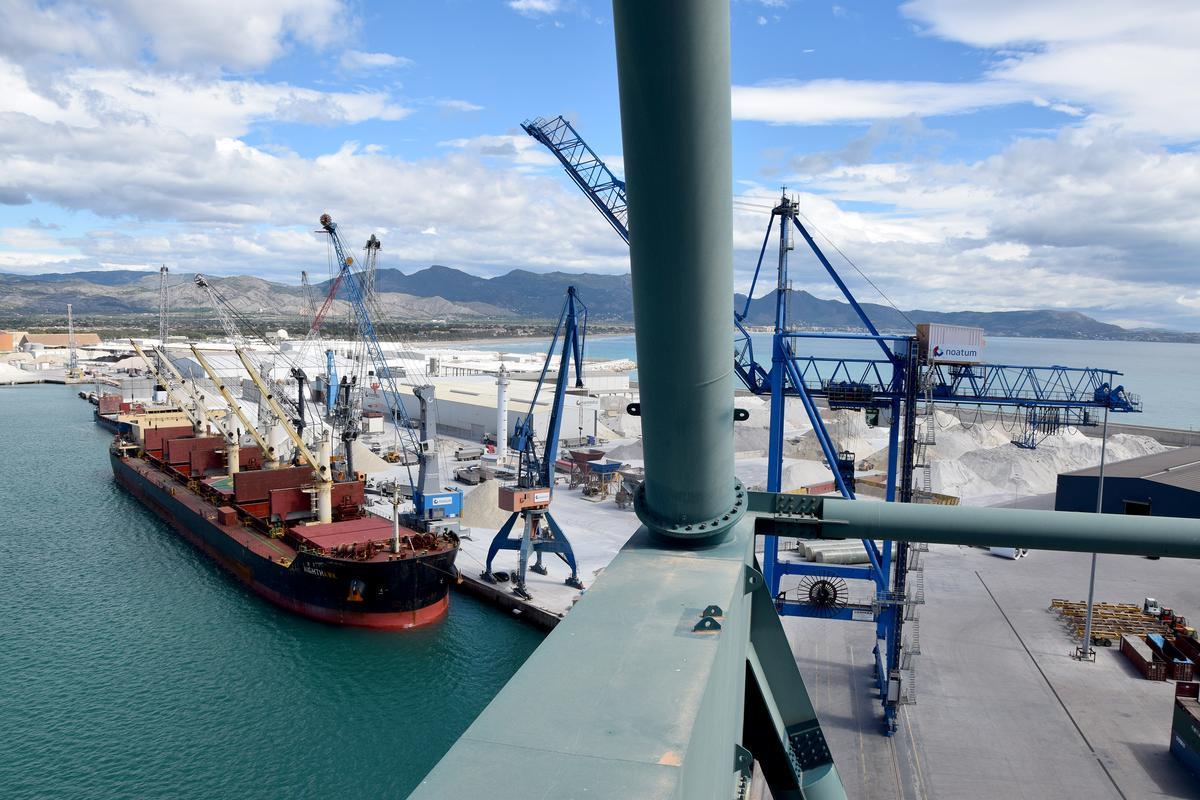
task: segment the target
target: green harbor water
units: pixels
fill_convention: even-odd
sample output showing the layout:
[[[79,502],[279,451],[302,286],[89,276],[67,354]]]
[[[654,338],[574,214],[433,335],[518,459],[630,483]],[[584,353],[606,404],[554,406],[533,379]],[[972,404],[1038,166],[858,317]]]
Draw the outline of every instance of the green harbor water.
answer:
[[[113,482],[106,452],[109,435],[91,422],[92,407],[67,386],[0,387],[0,501],[5,513],[0,546],[0,798],[379,798],[404,797],[506,682],[542,638],[537,631],[463,595],[454,594],[449,617],[434,626],[405,633],[344,629],[300,619],[261,600],[201,555]]]

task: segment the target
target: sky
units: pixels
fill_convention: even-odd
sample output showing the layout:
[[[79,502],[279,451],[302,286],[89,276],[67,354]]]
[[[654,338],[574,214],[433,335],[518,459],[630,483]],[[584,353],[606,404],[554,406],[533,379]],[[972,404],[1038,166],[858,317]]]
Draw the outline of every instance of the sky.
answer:
[[[351,243],[375,233],[384,242],[378,265],[411,271],[437,262],[489,277],[512,269],[627,272],[628,250],[544,150],[518,127],[529,117],[565,115],[619,175],[621,141],[610,5],[582,0],[359,0],[115,0],[105,3],[0,1],[0,271],[27,273],[170,267],[172,273],[250,274],[295,284],[302,269],[323,278],[330,260],[316,221],[328,211]],[[1194,0],[912,0],[898,4],[849,0],[738,0],[731,5],[735,279],[739,290],[748,287],[771,207],[785,185],[824,246],[832,242],[900,308],[1007,310],[1038,307],[1072,309],[1125,326],[1200,330],[1200,7]],[[792,286],[827,298],[837,295],[812,256],[796,251],[791,266]],[[860,301],[882,302],[879,292],[827,246]]]

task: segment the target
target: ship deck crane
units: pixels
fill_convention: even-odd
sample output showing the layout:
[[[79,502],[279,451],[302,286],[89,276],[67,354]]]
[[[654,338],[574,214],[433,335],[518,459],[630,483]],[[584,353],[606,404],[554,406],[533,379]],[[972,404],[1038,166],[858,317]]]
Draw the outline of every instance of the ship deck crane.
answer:
[[[312,453],[301,435],[293,425],[288,415],[279,403],[245,352],[240,348],[236,348],[235,352],[258,389],[263,399],[285,432],[292,441],[300,458],[308,464],[317,475],[316,491],[317,499],[317,522],[323,524],[332,522],[332,491],[333,481],[330,467],[331,441],[327,431],[318,442],[318,454]]]
[[[193,283],[206,291],[210,299],[210,303],[222,327],[235,349],[242,349],[249,355],[252,343],[243,331],[237,320],[242,314],[229,299],[225,297],[207,277],[201,274],[195,274]],[[294,420],[303,427],[303,401],[302,396],[295,406],[288,397],[281,399]],[[258,423],[269,431],[273,425],[272,416],[263,403],[258,403]],[[253,356],[249,356],[264,380],[270,380],[267,376],[267,365]],[[269,433],[269,438],[275,439],[274,433]]]
[[[242,424],[245,431],[251,435],[260,449],[262,454],[264,467],[268,469],[280,467],[279,459],[274,447],[267,440],[247,416],[233,395],[218,374],[196,346],[192,345],[190,349],[197,362],[209,377],[229,408]]]
[[[230,408],[227,418],[223,421],[210,414],[203,395],[194,381],[190,385],[170,360],[164,348],[156,349],[156,359],[151,359],[132,338],[130,343],[137,354],[146,364],[150,372],[192,423],[195,434],[200,435],[214,431],[220,432],[225,441],[226,474],[232,475],[240,471],[240,433],[232,420],[235,412]],[[187,395],[182,394],[184,390],[188,391]]]
[[[920,429],[916,415],[924,390],[929,411],[935,403],[1017,408],[1024,429],[1013,444],[1032,449],[1042,436],[1066,424],[1095,425],[1091,409],[1140,412],[1140,401],[1115,382],[1119,372],[1107,369],[998,365],[948,366],[927,363],[920,355],[915,336],[886,336],[881,334],[799,218],[798,204],[784,196],[772,211],[745,306],[735,313],[735,373],[751,393],[771,396],[767,491],[781,492],[785,397],[798,397],[802,401],[839,494],[853,499],[854,454],[837,450],[820,415],[814,398],[825,397],[832,408],[885,408],[891,410],[886,485],[887,501],[913,502],[915,468],[925,466],[932,418]],[[872,619],[885,648],[876,650],[876,684],[884,707],[885,733],[895,733],[899,688],[904,615],[913,607],[906,581],[909,559],[909,543],[863,540],[869,566],[855,567],[780,561],[776,536],[764,538],[764,573],[781,614],[843,619]],[[790,287],[787,264],[792,229],[799,233],[868,332],[864,334],[804,333],[790,330],[786,297]],[[524,122],[523,130],[551,150],[574,181],[625,241],[630,242],[624,185],[581,140],[574,128],[561,117]],[[756,361],[752,338],[745,325],[776,217],[780,218],[779,253],[770,365]],[[803,337],[873,341],[883,353],[882,360],[800,357],[792,344]],[[827,589],[846,577],[873,581],[876,599],[867,609],[853,608]],[[808,597],[801,602],[780,597],[780,579],[786,574],[810,576]]]
[[[545,576],[548,571],[543,562],[543,553],[555,553],[570,567],[571,573],[564,583],[578,589],[583,589],[570,541],[550,512],[561,427],[569,376],[574,363],[575,388],[583,388],[582,356],[586,333],[587,309],[578,298],[574,285],[570,286],[527,414],[519,421],[509,444],[518,454],[518,478],[516,487],[504,487],[499,490],[500,508],[513,512],[494,537],[489,549],[482,577],[491,582],[495,581],[492,569],[494,559],[500,550],[516,550],[519,554],[519,565],[513,593],[526,599],[531,597],[526,584],[527,568]],[[538,399],[554,359],[560,336],[562,343],[546,435],[540,454],[534,428]],[[524,522],[519,538],[511,538],[518,517]],[[535,564],[529,565],[530,554],[535,555]]]
[[[400,394],[399,387],[388,363],[371,316],[361,279],[352,269],[353,259],[347,255],[336,224],[327,213],[320,217],[321,230],[328,234],[338,262],[338,271],[335,282],[345,288],[360,336],[373,364],[380,391],[393,423],[401,435],[402,448],[414,454],[418,464],[418,476],[414,482],[410,469],[409,477],[413,498],[413,527],[423,531],[457,527],[457,520],[462,510],[462,493],[456,489],[442,486],[439,465],[434,387],[430,385],[414,387],[413,392],[421,406],[420,439],[412,425]]]
[[[134,339],[129,340],[133,349],[146,365],[147,369],[172,400],[189,419],[193,426],[194,432],[198,435],[205,433],[207,429],[218,428],[194,393],[182,394],[185,387],[177,372],[173,375],[165,374],[165,368],[160,368],[166,361],[165,354],[155,351],[155,358],[151,358]]]

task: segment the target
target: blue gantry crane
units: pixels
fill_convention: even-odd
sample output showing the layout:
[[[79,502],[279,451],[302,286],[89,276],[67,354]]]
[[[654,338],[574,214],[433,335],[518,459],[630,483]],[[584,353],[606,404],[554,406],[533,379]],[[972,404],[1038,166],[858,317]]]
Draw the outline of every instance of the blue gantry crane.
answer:
[[[494,583],[493,561],[499,550],[516,550],[519,554],[519,564],[514,583],[513,593],[526,599],[531,597],[526,581],[527,568],[545,576],[548,571],[543,562],[543,553],[555,553],[571,570],[565,584],[582,590],[575,558],[569,539],[550,513],[563,412],[572,366],[577,390],[583,388],[583,350],[586,339],[587,308],[579,299],[575,287],[570,286],[527,414],[521,418],[510,440],[510,445],[518,455],[517,484],[499,489],[499,507],[512,513],[494,537],[488,551],[483,578]],[[546,435],[540,449],[534,428],[539,395],[545,384],[561,338],[561,348]],[[512,535],[518,517],[523,521],[522,531],[516,539]],[[529,565],[531,553],[536,563]]]
[[[1140,401],[1115,382],[1120,373],[1112,369],[941,363],[921,351],[916,335],[882,335],[800,219],[798,204],[784,194],[771,212],[746,302],[734,311],[735,373],[752,394],[770,396],[767,491],[781,492],[784,442],[784,403],[789,396],[801,400],[839,495],[854,499],[854,454],[838,449],[820,415],[816,400],[823,399],[831,409],[860,409],[876,418],[884,411],[890,420],[884,498],[889,502],[917,502],[929,499],[928,485],[920,489],[913,484],[917,469],[928,479],[934,420],[931,413],[936,403],[1012,409],[1022,428],[1013,444],[1028,449],[1066,425],[1097,425],[1097,411],[1140,412]],[[862,540],[868,561],[866,566],[819,564],[781,560],[776,537],[764,537],[763,570],[780,614],[873,622],[876,626],[875,676],[888,736],[896,731],[898,705],[911,697],[905,675],[911,668],[903,637],[905,620],[915,618],[921,593],[909,591],[908,572],[915,558],[912,542]],[[854,312],[866,333],[808,332],[795,331],[788,317],[788,253],[795,248],[793,233],[798,233]],[[603,213],[621,237],[629,243],[624,183],[619,181],[562,117],[533,119],[521,127],[552,151],[576,184]],[[759,362],[747,321],[777,218],[779,247],[769,364]],[[880,349],[881,358],[820,357],[798,353],[795,344],[805,339],[869,341]],[[865,580],[874,584],[871,604],[853,605],[846,601],[845,579]],[[799,587],[781,592],[781,580],[786,575],[801,576]]]
[[[335,279],[343,287],[352,308],[359,334],[370,357],[384,402],[403,443],[402,448],[416,458],[419,474],[414,482],[410,468],[409,475],[414,509],[410,527],[424,531],[457,527],[457,520],[462,511],[462,496],[459,490],[442,486],[438,465],[436,409],[433,386],[419,386],[412,389],[421,407],[419,431],[413,425],[402,401],[399,388],[379,340],[360,276],[352,270],[353,259],[348,257],[338,232],[338,226],[327,213],[319,218],[323,232],[328,234],[337,258],[338,273]]]

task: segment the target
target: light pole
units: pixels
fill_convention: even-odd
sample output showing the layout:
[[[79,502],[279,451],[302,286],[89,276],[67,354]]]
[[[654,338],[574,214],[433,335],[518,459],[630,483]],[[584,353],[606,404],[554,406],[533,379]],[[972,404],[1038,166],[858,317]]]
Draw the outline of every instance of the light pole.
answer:
[[[1076,652],[1075,657],[1079,660],[1095,660],[1095,653],[1092,647],[1092,634],[1093,604],[1096,570],[1097,554],[1093,553],[1091,557],[1091,566],[1083,642]],[[1102,442],[1098,481],[1096,508],[1096,513],[1102,513],[1107,432],[1107,425],[1109,410],[1109,404],[1104,405],[1104,414],[1102,430]]]

